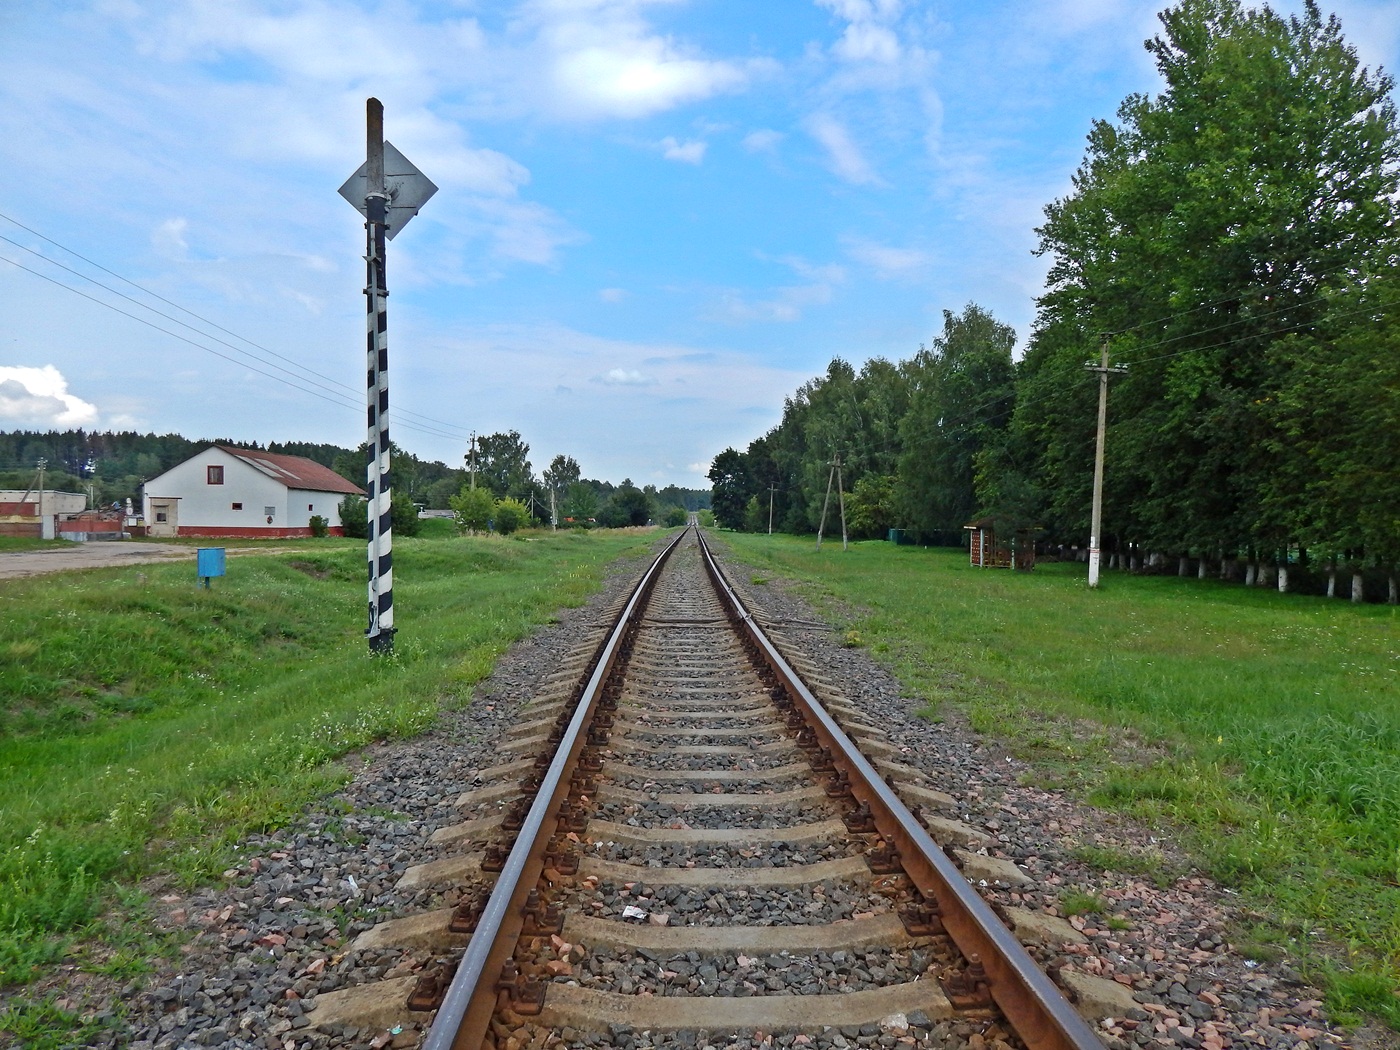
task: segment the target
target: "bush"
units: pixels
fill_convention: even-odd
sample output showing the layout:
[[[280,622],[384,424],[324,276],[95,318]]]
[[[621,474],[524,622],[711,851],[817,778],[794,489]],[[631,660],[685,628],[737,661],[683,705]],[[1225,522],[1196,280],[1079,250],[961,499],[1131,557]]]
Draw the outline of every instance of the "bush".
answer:
[[[477,532],[486,530],[494,510],[494,502],[490,491],[484,488],[476,489],[463,487],[458,494],[449,501],[451,508],[454,512],[458,529],[465,532]]]
[[[513,498],[503,498],[495,503],[494,508],[495,529],[502,535],[508,535],[516,531],[529,520],[529,510],[523,503]]]
[[[688,513],[683,507],[677,506],[672,506],[665,512],[664,523],[667,527],[676,527],[683,526],[687,523]]]
[[[392,528],[396,535],[410,537],[418,535],[420,528],[420,521],[417,508],[408,492],[394,493],[391,497],[391,516]]]
[[[329,523],[328,519],[321,515],[312,515],[309,521],[309,527],[313,537],[325,537],[329,535]]]
[[[367,510],[367,501],[362,497],[352,494],[347,496],[340,502],[339,513],[344,533],[348,537],[365,539],[368,535]]]

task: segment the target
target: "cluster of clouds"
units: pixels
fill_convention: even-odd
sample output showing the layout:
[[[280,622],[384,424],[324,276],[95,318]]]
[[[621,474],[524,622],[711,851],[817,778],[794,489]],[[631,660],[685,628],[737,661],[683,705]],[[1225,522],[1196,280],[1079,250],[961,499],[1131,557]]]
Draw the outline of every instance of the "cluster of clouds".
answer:
[[[47,365],[40,367],[0,366],[0,427],[11,429],[89,428],[99,424],[100,418],[97,406],[71,393],[66,379],[56,367]]]

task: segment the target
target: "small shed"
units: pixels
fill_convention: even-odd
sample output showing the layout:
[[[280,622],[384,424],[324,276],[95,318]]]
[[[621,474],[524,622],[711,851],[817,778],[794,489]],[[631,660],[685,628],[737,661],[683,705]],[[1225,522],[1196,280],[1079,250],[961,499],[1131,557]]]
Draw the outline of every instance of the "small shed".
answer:
[[[984,517],[964,526],[964,531],[969,533],[970,566],[986,568],[1014,568],[1021,571],[1028,571],[1034,568],[1035,560],[1034,528],[1018,528],[1004,531],[999,535],[997,521],[991,517]]]

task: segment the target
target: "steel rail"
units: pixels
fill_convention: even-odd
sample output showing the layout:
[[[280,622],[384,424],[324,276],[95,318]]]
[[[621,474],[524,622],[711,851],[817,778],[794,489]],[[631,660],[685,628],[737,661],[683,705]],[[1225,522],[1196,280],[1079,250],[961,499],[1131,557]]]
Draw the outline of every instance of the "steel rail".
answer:
[[[991,994],[1030,1050],[1103,1050],[1103,1043],[939,846],[812,693],[753,618],[729,584],[697,528],[704,562],[728,609],[795,703],[804,708],[808,723],[836,761],[846,769],[854,798],[869,805],[877,829],[899,852],[901,864],[919,890],[939,905],[947,932],[965,957],[980,956]]]
[[[644,573],[601,648],[596,665],[578,700],[571,719],[496,882],[425,1039],[422,1050],[479,1050],[497,1007],[496,977],[513,953],[523,927],[523,910],[529,891],[534,888],[543,871],[544,853],[570,784],[566,773],[573,768],[586,740],[587,731],[605,684],[618,658],[620,648],[651,591],[660,570],[687,531],[682,528]]]

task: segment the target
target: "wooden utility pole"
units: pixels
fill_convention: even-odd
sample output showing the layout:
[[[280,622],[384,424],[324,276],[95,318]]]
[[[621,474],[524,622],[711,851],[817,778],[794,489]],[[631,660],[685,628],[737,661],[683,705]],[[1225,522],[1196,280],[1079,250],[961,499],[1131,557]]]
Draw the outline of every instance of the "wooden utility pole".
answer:
[[[468,458],[469,473],[470,479],[470,489],[475,490],[476,466],[476,437],[473,430],[470,439],[470,450]]]
[[[1096,447],[1093,486],[1088,584],[1090,588],[1098,587],[1101,555],[1101,532],[1102,498],[1106,429],[1106,413],[1109,375],[1126,373],[1126,366],[1109,366],[1109,334],[1105,333],[1101,339],[1101,357],[1099,363],[1086,362],[1084,367],[1099,374],[1099,390]]]

